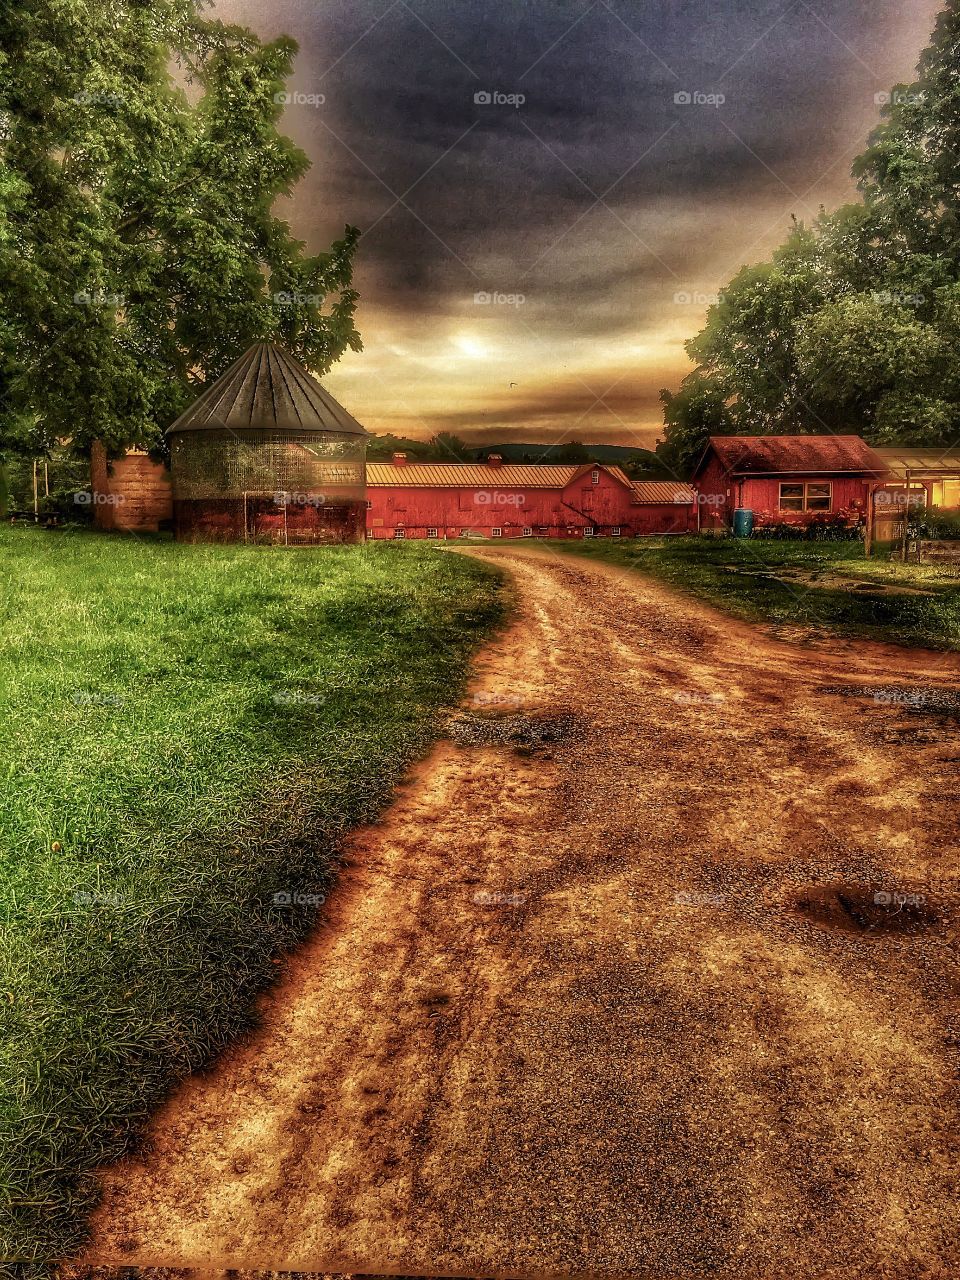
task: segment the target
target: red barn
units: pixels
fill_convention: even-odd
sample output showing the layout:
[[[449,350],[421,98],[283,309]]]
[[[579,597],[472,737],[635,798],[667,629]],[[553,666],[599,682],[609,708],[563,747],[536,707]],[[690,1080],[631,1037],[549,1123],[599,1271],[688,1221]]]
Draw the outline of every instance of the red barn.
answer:
[[[857,435],[772,435],[768,436],[712,436],[695,469],[693,478],[702,529],[723,529],[731,526],[734,509],[743,508],[754,511],[755,523],[807,524],[830,515],[855,517],[866,514],[869,489],[889,476],[886,463]]]
[[[367,463],[368,538],[547,537],[631,536],[648,533],[688,532],[696,527],[694,493],[688,486],[672,482],[632,482],[619,467],[596,464],[504,464],[500,455],[492,454],[483,463],[450,463],[410,462],[405,454],[395,454],[390,463]]]

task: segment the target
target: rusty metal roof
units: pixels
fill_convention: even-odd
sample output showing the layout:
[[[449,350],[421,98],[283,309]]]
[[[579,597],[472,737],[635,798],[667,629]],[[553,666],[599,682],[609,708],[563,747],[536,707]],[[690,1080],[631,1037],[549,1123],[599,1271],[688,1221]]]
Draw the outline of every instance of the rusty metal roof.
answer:
[[[642,505],[691,505],[695,500],[695,492],[690,486],[684,483],[669,481],[638,481],[632,483],[631,487],[635,497],[635,502]]]
[[[486,463],[447,463],[410,462],[399,466],[392,463],[367,463],[367,486],[403,486],[441,488],[537,488],[562,489],[580,474],[595,469],[605,470],[629,486],[629,482],[618,467],[604,466],[595,467],[591,464],[509,464],[493,467]]]
[[[247,430],[321,432],[365,436],[367,432],[321,385],[298,360],[274,343],[259,343],[251,347],[172,424],[167,434],[205,430]]]
[[[888,470],[883,460],[858,435],[808,435],[728,436],[711,436],[708,448],[697,467],[697,473],[712,448],[730,475],[736,476],[753,474],[862,473],[883,474]]]

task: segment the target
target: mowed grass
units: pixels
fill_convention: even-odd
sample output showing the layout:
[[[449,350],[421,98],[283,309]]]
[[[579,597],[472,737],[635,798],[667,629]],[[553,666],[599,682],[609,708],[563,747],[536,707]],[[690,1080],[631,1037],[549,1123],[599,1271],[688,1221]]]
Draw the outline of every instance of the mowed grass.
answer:
[[[655,576],[741,618],[789,627],[815,628],[908,646],[960,649],[960,579],[942,566],[922,566],[865,558],[861,542],[773,541],[695,536],[674,537],[551,543],[549,547],[593,558],[599,558]]]
[[[320,907],[306,900],[329,892],[338,842],[348,829],[378,816],[400,774],[434,737],[443,708],[458,699],[474,646],[499,623],[506,606],[501,581],[487,565],[425,547],[380,544],[338,549],[213,548],[77,533],[0,529],[3,602],[0,617],[0,775],[0,1259],[38,1265],[77,1246],[93,1190],[88,1170],[120,1153],[172,1081],[206,1062],[249,1022],[251,997],[268,982],[279,955],[306,932]]]

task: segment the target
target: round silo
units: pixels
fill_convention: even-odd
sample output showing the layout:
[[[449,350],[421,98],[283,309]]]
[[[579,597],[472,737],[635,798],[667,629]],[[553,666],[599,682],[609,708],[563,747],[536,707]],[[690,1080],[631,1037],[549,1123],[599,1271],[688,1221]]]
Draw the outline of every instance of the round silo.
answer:
[[[365,459],[368,433],[293,356],[272,343],[251,346],[168,430],[176,535],[183,541],[266,541],[293,544],[363,542],[366,519]]]

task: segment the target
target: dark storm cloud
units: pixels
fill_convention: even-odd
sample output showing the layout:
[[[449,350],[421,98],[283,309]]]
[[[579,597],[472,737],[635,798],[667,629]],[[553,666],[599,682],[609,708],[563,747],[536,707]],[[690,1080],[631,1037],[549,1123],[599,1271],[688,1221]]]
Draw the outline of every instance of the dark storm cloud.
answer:
[[[744,261],[761,257],[785,232],[791,212],[805,218],[851,194],[849,163],[878,117],[874,95],[910,73],[936,8],[935,0],[918,0],[906,16],[894,0],[676,0],[655,4],[608,0],[513,0],[346,0],[320,5],[223,0],[217,8],[266,32],[288,29],[302,42],[293,87],[326,96],[323,107],[290,105],[283,124],[317,161],[293,206],[294,221],[320,246],[348,220],[364,229],[358,275],[365,306],[416,326],[469,317],[476,290],[522,291],[528,303],[514,322],[518,343],[532,325],[541,339],[578,333],[592,344],[632,329],[639,336],[677,327],[674,293],[692,285],[714,290]],[[722,105],[675,102],[677,93],[725,96]],[[526,96],[520,107],[475,98],[496,93]],[[645,413],[656,398],[651,384],[637,392]],[[689,333],[696,331],[699,313],[689,312]],[[518,399],[517,412],[529,415],[532,406]]]

